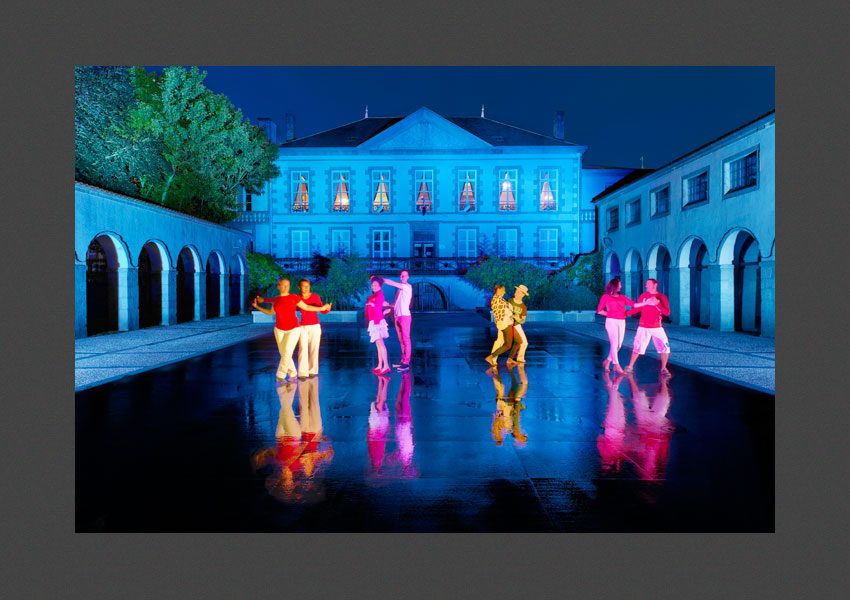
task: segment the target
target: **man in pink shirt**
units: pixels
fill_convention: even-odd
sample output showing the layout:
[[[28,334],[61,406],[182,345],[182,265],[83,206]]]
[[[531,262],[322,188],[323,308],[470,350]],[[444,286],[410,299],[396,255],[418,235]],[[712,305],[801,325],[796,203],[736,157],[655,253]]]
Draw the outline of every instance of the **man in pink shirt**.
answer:
[[[644,354],[651,339],[660,356],[661,366],[661,374],[669,375],[667,364],[670,353],[670,348],[667,336],[662,326],[662,317],[670,315],[669,301],[665,295],[657,292],[657,279],[648,278],[645,285],[646,292],[639,296],[636,303],[641,308],[633,308],[625,313],[630,316],[639,313],[641,314],[638,326],[633,343],[633,349],[631,357],[626,373],[632,372],[638,356]],[[651,304],[652,299],[658,300],[656,304]]]

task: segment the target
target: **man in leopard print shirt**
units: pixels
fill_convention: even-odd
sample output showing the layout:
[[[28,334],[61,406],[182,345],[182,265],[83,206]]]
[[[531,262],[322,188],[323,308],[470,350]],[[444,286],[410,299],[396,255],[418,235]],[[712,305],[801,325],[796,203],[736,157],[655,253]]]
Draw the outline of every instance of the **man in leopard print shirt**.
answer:
[[[488,355],[485,359],[492,367],[496,367],[498,356],[507,351],[511,348],[513,341],[513,312],[512,308],[504,298],[505,286],[501,284],[497,284],[494,288],[494,294],[491,300],[491,309],[493,313],[493,318],[497,328],[501,334],[503,341],[502,346]]]

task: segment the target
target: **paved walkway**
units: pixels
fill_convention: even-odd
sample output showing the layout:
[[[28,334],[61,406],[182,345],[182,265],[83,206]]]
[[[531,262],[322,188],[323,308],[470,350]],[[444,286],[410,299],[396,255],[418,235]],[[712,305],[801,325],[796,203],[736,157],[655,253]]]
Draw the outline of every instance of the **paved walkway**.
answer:
[[[270,334],[270,324],[253,324],[251,314],[96,336],[75,340],[75,391],[81,390],[216,350],[235,343]],[[682,366],[763,392],[775,394],[775,340],[736,333],[722,332],[670,325],[665,325],[672,348],[670,364]],[[528,325],[529,333],[540,327],[562,327],[570,332],[608,342],[602,323],[533,323]],[[630,320],[622,354],[623,361],[631,347],[636,323]],[[646,355],[656,357],[654,350],[649,349]],[[480,318],[471,313],[468,318]],[[458,313],[457,318],[466,318]]]
[[[732,332],[724,332],[665,324],[671,347],[670,365],[678,365],[756,390],[775,394],[775,343],[773,339]],[[564,327],[571,332],[607,342],[607,335],[602,322],[590,323],[565,323]],[[636,321],[629,320],[620,362],[625,366],[637,326]],[[651,343],[646,355],[658,358]]]

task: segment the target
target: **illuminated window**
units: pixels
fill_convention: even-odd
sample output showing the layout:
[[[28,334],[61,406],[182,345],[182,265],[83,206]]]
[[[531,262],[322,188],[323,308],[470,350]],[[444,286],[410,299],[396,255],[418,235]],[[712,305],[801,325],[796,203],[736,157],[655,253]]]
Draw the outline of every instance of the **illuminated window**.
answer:
[[[540,257],[550,258],[558,256],[558,229],[550,228],[539,230],[539,236],[538,251]]]
[[[388,211],[390,207],[390,196],[391,192],[390,179],[390,172],[387,170],[381,170],[377,171],[372,171],[372,189],[374,190],[373,205],[373,211],[378,212]]]
[[[730,160],[724,163],[724,194],[735,192],[744,189],[757,186],[758,180],[758,150],[749,153],[742,157]]]
[[[540,188],[539,207],[541,211],[552,211],[557,210],[558,194],[558,170],[540,170]]]
[[[390,240],[391,230],[372,230],[372,257],[377,258],[390,258]]]
[[[310,247],[309,240],[310,234],[309,230],[291,230],[291,258],[309,258],[310,254]]]
[[[516,211],[516,206],[515,192],[517,185],[517,170],[499,170],[500,187],[499,202],[499,210],[504,211]]]
[[[473,170],[462,170],[458,172],[459,192],[459,210],[463,212],[475,211],[477,171]]]
[[[432,212],[433,170],[415,170],[415,176],[416,198],[416,210],[419,212]]]
[[[350,256],[351,232],[347,229],[335,229],[331,231],[331,251],[333,256]]]
[[[668,185],[664,187],[650,192],[650,206],[651,216],[654,217],[669,214],[670,208],[670,186]]]
[[[477,229],[458,229],[457,232],[458,256],[461,257],[472,258],[477,257]]]
[[[338,212],[348,212],[350,208],[349,181],[350,177],[348,171],[332,171],[332,187],[333,199],[332,203],[333,211]]]
[[[631,225],[640,223],[641,219],[641,199],[639,197],[626,203],[626,225]]]
[[[607,212],[607,231],[615,231],[619,229],[619,210],[617,206],[609,208]]]
[[[692,205],[708,201],[708,170],[683,180],[683,206]]]
[[[509,229],[498,229],[498,255],[501,257],[515,257],[518,255],[517,250],[517,246],[518,230],[514,228]]]
[[[309,208],[309,196],[308,192],[309,182],[309,173],[305,171],[293,171],[292,174],[293,203],[292,208],[293,212],[308,212]]]

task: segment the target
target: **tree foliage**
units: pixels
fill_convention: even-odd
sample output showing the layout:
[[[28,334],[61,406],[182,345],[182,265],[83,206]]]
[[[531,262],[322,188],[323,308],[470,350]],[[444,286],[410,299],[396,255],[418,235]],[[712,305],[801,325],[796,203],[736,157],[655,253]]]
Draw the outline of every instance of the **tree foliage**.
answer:
[[[284,277],[288,277],[288,273],[274,261],[272,256],[265,254],[248,252],[246,256],[248,265],[248,279],[249,301],[253,301],[254,297],[259,294],[265,297],[276,296],[277,292],[275,286],[279,278]]]
[[[227,221],[235,217],[240,187],[257,194],[264,182],[279,174],[276,164],[277,147],[269,142],[263,130],[247,122],[225,96],[213,93],[203,83],[206,74],[195,68],[168,67],[159,75],[140,68],[82,67],[76,70],[77,116],[77,177],[84,181],[138,197],[215,222]]]
[[[343,257],[331,257],[330,264],[326,277],[315,282],[313,286],[314,291],[326,302],[333,302],[336,310],[355,310],[360,308],[360,299],[369,292],[369,276],[364,259],[355,256]]]
[[[496,257],[491,257],[481,263],[469,268],[465,277],[472,285],[490,294],[497,283],[504,285],[508,295],[513,295],[514,287],[523,284],[529,288],[530,294],[525,301],[530,308],[538,308],[543,299],[540,293],[547,285],[547,276],[546,271],[523,262]]]

